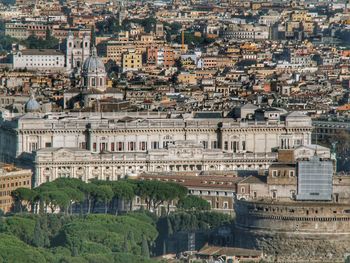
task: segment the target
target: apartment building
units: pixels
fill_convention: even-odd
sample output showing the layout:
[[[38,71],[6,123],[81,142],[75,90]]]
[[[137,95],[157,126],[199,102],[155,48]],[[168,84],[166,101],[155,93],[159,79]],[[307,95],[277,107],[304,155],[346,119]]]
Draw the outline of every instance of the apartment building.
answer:
[[[169,47],[163,47],[153,46],[148,48],[147,49],[147,62],[148,64],[152,64],[161,67],[170,67],[174,66],[175,62],[174,55],[174,51]]]
[[[142,68],[142,54],[133,48],[122,54],[122,72],[132,71],[136,71]]]
[[[4,213],[10,212],[13,206],[13,199],[11,195],[12,191],[18,188],[31,188],[32,182],[32,171],[29,169],[21,169],[9,164],[0,163],[0,208]]]

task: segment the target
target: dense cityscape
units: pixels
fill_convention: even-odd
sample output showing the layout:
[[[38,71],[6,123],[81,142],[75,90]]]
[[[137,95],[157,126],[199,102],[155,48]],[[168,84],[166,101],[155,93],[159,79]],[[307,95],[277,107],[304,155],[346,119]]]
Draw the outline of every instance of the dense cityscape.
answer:
[[[295,262],[350,262],[350,1],[344,0],[128,0],[0,0],[0,262],[15,263],[111,263],[165,262],[178,263]]]

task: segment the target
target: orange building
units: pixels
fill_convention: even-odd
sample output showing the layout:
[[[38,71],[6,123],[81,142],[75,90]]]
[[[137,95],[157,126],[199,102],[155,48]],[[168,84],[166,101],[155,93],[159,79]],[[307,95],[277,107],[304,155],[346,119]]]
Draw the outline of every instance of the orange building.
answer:
[[[174,66],[175,62],[175,55],[173,49],[169,47],[164,47],[152,46],[148,48],[147,49],[147,63],[149,64],[153,64],[159,66],[166,67],[170,67]]]
[[[5,213],[10,211],[13,205],[13,199],[11,195],[12,191],[18,188],[31,188],[32,176],[32,171],[29,169],[24,169],[18,168],[10,164],[0,164],[0,209],[4,211]]]

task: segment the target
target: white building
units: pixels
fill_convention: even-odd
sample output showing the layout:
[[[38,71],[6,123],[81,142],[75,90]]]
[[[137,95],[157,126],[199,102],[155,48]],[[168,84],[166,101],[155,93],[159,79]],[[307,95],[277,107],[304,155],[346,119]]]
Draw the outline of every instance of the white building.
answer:
[[[78,38],[73,35],[74,34],[70,32],[66,41],[66,65],[67,71],[71,71],[75,69],[77,69],[79,73],[81,69],[85,60],[89,58],[91,46],[90,45],[91,40],[90,35],[85,34],[82,38]]]
[[[18,51],[12,54],[12,61],[14,69],[23,69],[25,68],[29,70],[50,71],[59,71],[64,69],[65,63],[65,57],[63,53],[57,50],[49,49],[29,49],[25,50]]]
[[[94,153],[86,149],[72,148],[45,148],[37,151],[35,158],[35,186],[39,185],[45,182],[51,181],[61,177],[77,178],[87,182],[91,179],[108,180],[117,180],[121,178],[136,176],[144,172],[160,172],[183,173],[187,172],[198,173],[205,171],[259,170],[266,170],[271,162],[277,161],[277,153],[262,154],[245,154],[227,153],[220,149],[205,149],[202,144],[191,141],[176,141],[178,142],[168,144],[166,148],[156,149],[152,149],[147,151],[121,152],[114,152],[106,151],[99,153]]]
[[[196,118],[196,114],[184,114],[182,118],[177,115],[171,118],[164,113],[130,113],[52,113],[48,114],[30,113],[24,115],[14,114],[3,117],[0,128],[0,151],[2,159],[7,161],[26,158],[35,161],[35,175],[36,185],[62,177],[71,177],[80,178],[86,181],[93,178],[115,180],[126,176],[135,175],[145,172],[186,172],[242,170],[266,170],[272,162],[276,161],[275,148],[291,148],[303,145],[310,144],[312,127],[310,118],[300,114],[292,113],[286,116],[284,121],[273,119],[261,122],[253,121],[240,121],[229,118],[206,119]]]
[[[166,148],[167,144],[178,141],[189,140],[202,144],[205,149],[221,149],[227,152],[243,153],[247,152],[258,153],[269,153],[276,147],[291,148],[301,145],[311,144],[311,136],[312,126],[310,117],[301,114],[291,113],[286,116],[284,121],[276,120],[261,121],[249,120],[237,120],[230,118],[218,118],[208,119],[198,118],[190,113],[181,117],[177,115],[170,119],[167,113],[156,112],[140,113],[134,112],[78,113],[72,112],[70,113],[50,113],[20,114],[12,113],[7,116],[2,116],[0,124],[0,153],[13,159],[20,156],[23,152],[30,153],[38,149],[49,147],[73,147],[87,149],[96,153],[106,150],[114,152],[135,152]]]

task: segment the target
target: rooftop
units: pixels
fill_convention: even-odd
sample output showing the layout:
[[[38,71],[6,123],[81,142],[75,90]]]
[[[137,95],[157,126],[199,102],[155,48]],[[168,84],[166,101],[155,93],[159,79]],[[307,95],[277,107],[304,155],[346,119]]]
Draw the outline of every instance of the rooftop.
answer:
[[[22,54],[23,55],[41,55],[48,55],[46,56],[53,55],[57,55],[64,56],[64,55],[61,51],[53,49],[28,49],[20,51]]]

